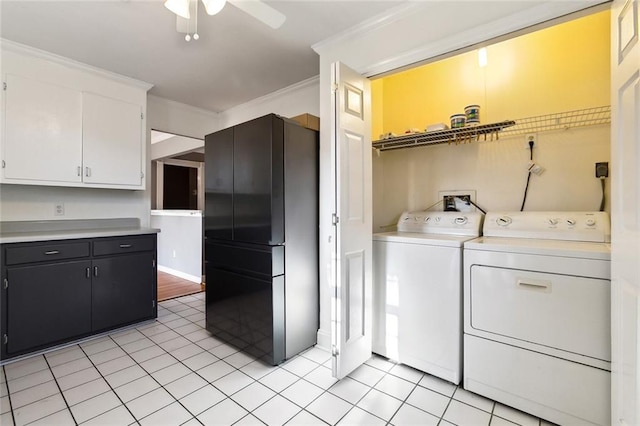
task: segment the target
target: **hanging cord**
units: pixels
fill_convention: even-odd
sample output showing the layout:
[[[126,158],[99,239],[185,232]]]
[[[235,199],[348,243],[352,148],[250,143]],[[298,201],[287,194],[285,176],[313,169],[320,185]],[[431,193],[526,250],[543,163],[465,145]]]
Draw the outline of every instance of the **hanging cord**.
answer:
[[[601,181],[602,195],[600,207],[600,211],[604,211],[605,207],[605,178],[601,176],[600,181]]]
[[[474,206],[475,207],[479,210],[484,214],[486,214],[486,211],[479,206],[475,203],[469,199],[465,198],[466,199],[463,199],[459,197],[456,198],[458,198],[465,202],[467,202]]]
[[[527,177],[527,179],[523,197],[523,199],[520,211],[523,211],[526,201],[529,184],[531,175],[531,170],[529,170]],[[531,139],[531,141],[529,141],[530,155],[530,161],[534,160],[533,159],[533,149],[534,143]]]

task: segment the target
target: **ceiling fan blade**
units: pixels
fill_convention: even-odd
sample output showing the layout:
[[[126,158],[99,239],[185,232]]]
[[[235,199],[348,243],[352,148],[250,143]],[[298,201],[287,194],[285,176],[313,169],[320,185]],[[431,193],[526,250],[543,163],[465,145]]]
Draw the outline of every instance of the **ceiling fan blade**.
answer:
[[[286,16],[270,6],[259,0],[229,0],[227,1],[241,10],[257,19],[274,29],[278,29],[286,21]]]

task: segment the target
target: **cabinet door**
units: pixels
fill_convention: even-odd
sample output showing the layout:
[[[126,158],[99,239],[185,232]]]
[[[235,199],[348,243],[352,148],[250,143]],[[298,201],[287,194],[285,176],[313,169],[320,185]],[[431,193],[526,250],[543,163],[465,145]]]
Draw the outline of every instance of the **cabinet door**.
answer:
[[[17,354],[60,342],[89,333],[91,329],[91,278],[89,274],[90,261],[86,260],[35,266],[14,267],[7,270],[9,285],[7,292],[7,333],[8,337],[7,350],[8,354]]]
[[[5,136],[4,143],[3,158],[5,165],[3,177],[9,180],[14,179],[36,181],[65,182],[81,182],[80,168],[82,164],[82,94],[78,91],[12,75],[7,75]]]
[[[142,110],[141,106],[89,93],[83,93],[82,131],[83,139],[83,179],[85,183],[137,186],[142,186],[142,151],[144,147],[142,125]]]
[[[155,309],[155,277],[154,256],[152,252],[111,257],[100,259],[94,259],[92,265],[92,330],[97,331],[127,324],[136,321],[154,317]]]

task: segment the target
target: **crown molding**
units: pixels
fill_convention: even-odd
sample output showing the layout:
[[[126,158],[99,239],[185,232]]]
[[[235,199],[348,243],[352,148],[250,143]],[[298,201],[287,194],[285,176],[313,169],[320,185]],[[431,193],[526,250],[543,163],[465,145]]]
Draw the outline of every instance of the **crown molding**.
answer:
[[[348,29],[312,45],[311,48],[319,54],[321,54],[328,49],[345,41],[360,37],[374,30],[378,30],[382,27],[412,15],[416,9],[424,7],[426,2],[416,1],[411,1],[390,9],[380,14],[366,20]]]
[[[205,116],[210,117],[217,119],[220,113],[202,108],[183,103],[165,98],[152,94],[148,94],[147,97],[148,100],[161,105],[163,104],[172,108],[178,109]]]
[[[2,38],[0,38],[0,49],[41,59],[56,63],[67,67],[94,74],[98,76],[114,80],[127,85],[137,87],[146,91],[150,90],[154,86],[152,84],[96,67],[80,62],[49,52]]]
[[[319,85],[319,75],[315,76],[278,90],[236,106],[230,108],[221,112],[221,114],[228,114],[240,110],[271,101],[271,100],[276,99],[290,93],[315,85]]]

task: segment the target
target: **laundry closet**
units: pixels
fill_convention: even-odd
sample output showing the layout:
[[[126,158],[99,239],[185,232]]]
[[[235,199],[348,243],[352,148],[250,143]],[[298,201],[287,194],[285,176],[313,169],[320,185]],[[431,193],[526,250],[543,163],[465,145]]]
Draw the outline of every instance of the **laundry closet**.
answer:
[[[542,168],[540,175],[531,176],[524,210],[555,211],[598,211],[602,197],[601,182],[594,175],[595,163],[610,161],[610,12],[606,10],[496,43],[475,47],[467,52],[372,80],[372,137],[374,144],[389,132],[399,136],[410,130],[424,131],[428,125],[443,123],[451,127],[450,116],[463,112],[466,105],[479,104],[481,125],[513,120],[517,123],[500,131],[470,138],[450,139],[435,145],[379,151],[373,155],[373,233],[393,228],[402,212],[426,209],[434,204],[433,209],[442,210],[442,191],[471,191],[473,201],[486,210],[519,210],[522,204],[531,154],[527,138],[534,137],[533,161]],[[486,65],[479,64],[479,49],[486,47]]]
[[[610,11],[602,11],[499,42],[478,46],[471,50],[372,81],[373,197],[373,351],[497,401],[560,424],[607,424],[610,418],[610,250],[608,165],[610,158]],[[491,274],[478,270],[495,261]],[[584,390],[579,392],[563,389],[561,385]],[[485,235],[495,238],[482,241],[483,221]],[[587,273],[586,264],[598,266]],[[590,253],[580,252],[588,243]],[[466,118],[472,123],[456,123]],[[552,264],[558,257],[561,265]]]

